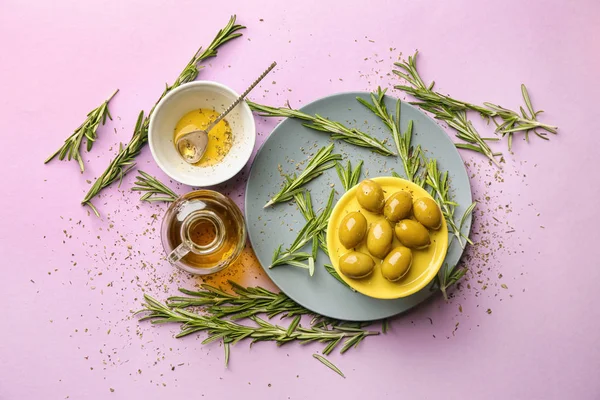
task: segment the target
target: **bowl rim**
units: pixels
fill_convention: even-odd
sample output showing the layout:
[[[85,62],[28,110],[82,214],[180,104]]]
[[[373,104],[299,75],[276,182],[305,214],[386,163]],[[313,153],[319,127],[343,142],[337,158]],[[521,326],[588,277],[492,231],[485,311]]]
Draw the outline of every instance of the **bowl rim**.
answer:
[[[221,89],[236,98],[240,96],[236,91],[225,85],[215,81],[205,80],[200,80],[186,83],[170,91],[160,100],[150,117],[148,131],[148,142],[153,159],[162,171],[171,178],[178,182],[189,186],[198,187],[210,187],[227,181],[235,176],[246,166],[252,155],[256,141],[256,125],[252,111],[246,102],[242,101],[238,104],[246,113],[250,115],[250,129],[253,133],[250,138],[250,149],[247,153],[247,157],[242,157],[243,159],[238,168],[230,168],[228,173],[223,175],[223,178],[215,179],[207,183],[200,183],[196,181],[187,179],[168,170],[156,154],[154,140],[155,122],[157,117],[167,102],[172,98],[178,95],[184,90],[191,88],[213,87]]]
[[[396,296],[377,296],[370,293],[366,293],[358,286],[353,285],[353,280],[344,276],[339,269],[339,263],[331,260],[331,264],[339,275],[341,279],[345,281],[348,285],[358,292],[368,297],[380,299],[384,300],[388,300],[407,297],[424,289],[438,274],[444,262],[447,255],[449,235],[446,220],[442,217],[442,225],[439,229],[443,239],[443,254],[439,263],[430,269],[430,273],[416,286]],[[326,242],[329,253],[334,254],[332,242],[333,235],[337,234],[337,228],[333,226],[334,218],[330,217],[327,228]],[[374,177],[364,178],[377,182],[386,179],[395,179],[403,181],[409,186],[420,187],[413,182],[400,177],[388,176],[378,176]],[[354,196],[359,184],[345,192],[333,207],[331,215],[333,215],[344,199],[351,196]],[[435,199],[428,192],[427,195],[435,201]]]

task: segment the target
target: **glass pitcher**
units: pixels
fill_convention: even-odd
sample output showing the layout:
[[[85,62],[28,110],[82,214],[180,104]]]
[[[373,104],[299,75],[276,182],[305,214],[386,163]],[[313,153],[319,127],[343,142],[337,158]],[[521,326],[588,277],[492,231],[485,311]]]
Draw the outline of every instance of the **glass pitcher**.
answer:
[[[171,204],[164,217],[161,228],[161,238],[163,247],[167,254],[167,260],[172,264],[183,270],[195,274],[203,275],[210,274],[223,270],[237,260],[246,243],[246,228],[241,211],[231,199],[217,192],[209,190],[198,190],[183,195]]]

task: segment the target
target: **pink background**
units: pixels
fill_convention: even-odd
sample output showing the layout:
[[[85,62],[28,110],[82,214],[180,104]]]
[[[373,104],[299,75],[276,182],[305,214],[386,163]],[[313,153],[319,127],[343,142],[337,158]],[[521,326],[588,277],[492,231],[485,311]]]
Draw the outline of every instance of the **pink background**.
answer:
[[[68,399],[261,398],[291,399],[326,398],[531,399],[600,399],[600,313],[597,303],[600,248],[594,239],[599,221],[597,155],[600,138],[592,118],[597,114],[600,62],[600,3],[596,1],[384,1],[220,2],[142,0],[128,1],[63,1],[1,0],[0,5],[0,115],[2,182],[0,238],[2,314],[0,325],[0,399]],[[448,303],[438,296],[405,316],[393,320],[390,334],[368,339],[357,349],[330,358],[348,377],[344,380],[310,357],[322,346],[235,345],[229,368],[224,370],[221,344],[200,345],[203,336],[174,340],[177,326],[152,327],[131,317],[145,291],[163,300],[180,286],[191,287],[201,281],[176,271],[162,260],[158,231],[165,204],[144,204],[129,190],[136,174],[129,174],[119,189],[114,185],[94,201],[103,216],[99,220],[78,202],[115,153],[119,142],[128,142],[139,109],[149,110],[167,82],[172,82],[199,45],[207,45],[233,12],[247,28],[243,38],[225,46],[199,77],[219,81],[240,91],[273,60],[280,62],[276,70],[253,94],[254,100],[281,106],[287,99],[294,107],[339,91],[370,90],[398,82],[389,73],[397,56],[420,49],[423,76],[437,81],[439,90],[474,102],[493,101],[512,108],[521,104],[519,84],[527,83],[535,106],[546,110],[541,119],[560,126],[560,134],[545,142],[533,137],[531,144],[515,141],[514,155],[505,151],[504,170],[496,171],[477,155],[462,153],[470,167],[475,198],[480,202],[472,236],[479,244],[469,252],[469,275]],[[74,162],[42,164],[92,109],[117,88],[121,91],[110,105],[115,119],[99,131],[100,138],[87,160],[83,177]],[[247,251],[240,264],[210,282],[217,284],[229,276],[247,285],[268,283]],[[140,168],[168,182],[153,162],[147,147],[138,160]],[[222,188],[241,204],[244,179],[242,175]],[[276,121],[258,122],[259,144],[268,136]],[[180,194],[190,189],[172,184]]]

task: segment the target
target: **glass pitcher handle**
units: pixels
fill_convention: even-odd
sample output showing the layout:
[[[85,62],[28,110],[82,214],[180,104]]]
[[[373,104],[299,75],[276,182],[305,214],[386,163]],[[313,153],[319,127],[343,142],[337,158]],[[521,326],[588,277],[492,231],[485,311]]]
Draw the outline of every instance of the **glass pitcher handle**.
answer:
[[[168,261],[173,264],[177,263],[177,262],[191,251],[190,247],[184,242],[182,242],[179,246],[172,251],[167,257]]]

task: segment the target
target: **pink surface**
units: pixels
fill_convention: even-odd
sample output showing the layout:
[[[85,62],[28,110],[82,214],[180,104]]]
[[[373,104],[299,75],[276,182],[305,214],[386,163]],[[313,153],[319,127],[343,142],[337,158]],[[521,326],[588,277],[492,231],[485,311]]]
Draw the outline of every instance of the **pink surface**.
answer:
[[[330,398],[527,399],[600,399],[600,313],[597,304],[600,248],[594,239],[599,221],[597,159],[600,137],[593,122],[600,86],[599,5],[598,1],[446,1],[332,2],[327,7],[320,1],[258,3],[241,1],[212,3],[159,1],[5,1],[0,2],[1,89],[0,112],[2,183],[0,239],[2,312],[0,327],[0,399],[68,399],[261,398],[288,399]],[[511,107],[520,105],[519,83],[527,83],[535,106],[546,110],[542,120],[559,125],[561,133],[546,143],[536,138],[528,145],[518,140],[500,173],[478,156],[462,153],[469,161],[475,198],[480,202],[473,235],[480,244],[470,252],[470,274],[448,303],[438,296],[407,315],[393,320],[391,334],[367,339],[358,349],[330,358],[348,377],[344,380],[310,357],[322,346],[235,345],[229,369],[224,369],[221,344],[200,345],[203,336],[174,340],[175,326],[152,327],[132,317],[144,290],[163,300],[180,286],[191,287],[200,280],[175,271],[163,260],[157,229],[165,206],[142,204],[130,189],[135,173],[128,176],[119,189],[114,185],[94,202],[103,215],[99,220],[78,204],[94,178],[102,172],[121,141],[128,142],[139,109],[149,110],[167,82],[171,82],[199,45],[208,43],[233,12],[247,28],[243,38],[227,45],[199,76],[229,85],[239,91],[274,59],[280,66],[252,95],[258,102],[298,106],[336,91],[371,90],[397,81],[389,73],[398,54],[420,50],[423,76],[437,80],[439,90],[476,102],[492,101]],[[100,137],[81,176],[75,163],[42,164],[92,109],[117,88],[121,90],[110,106],[115,120],[99,131]],[[139,158],[139,167],[165,181],[146,148]],[[244,174],[222,188],[241,204]],[[276,121],[260,122],[258,144],[265,140]],[[245,284],[261,283],[254,271],[241,277]],[[180,194],[189,188],[173,185]]]

